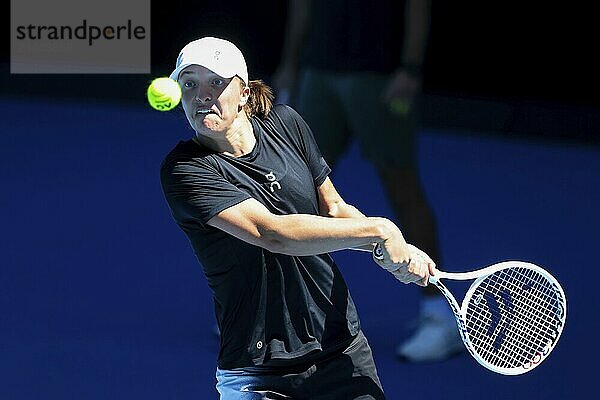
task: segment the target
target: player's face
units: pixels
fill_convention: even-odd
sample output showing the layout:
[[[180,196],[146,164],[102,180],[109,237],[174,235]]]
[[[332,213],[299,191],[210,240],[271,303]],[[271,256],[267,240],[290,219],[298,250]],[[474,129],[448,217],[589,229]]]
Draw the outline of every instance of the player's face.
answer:
[[[182,89],[182,104],[187,118],[191,126],[197,133],[209,135],[224,132],[231,126],[241,110],[247,99],[247,90],[243,89],[239,77],[229,78],[224,78],[204,67],[196,65],[192,65],[185,68],[180,74],[178,81]]]

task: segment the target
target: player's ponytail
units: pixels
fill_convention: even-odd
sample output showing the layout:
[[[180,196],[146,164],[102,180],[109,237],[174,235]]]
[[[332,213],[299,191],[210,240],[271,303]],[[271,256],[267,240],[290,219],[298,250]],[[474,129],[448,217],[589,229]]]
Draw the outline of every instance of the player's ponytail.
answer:
[[[250,94],[248,101],[244,106],[245,111],[249,117],[256,116],[263,119],[268,115],[273,105],[274,96],[271,88],[261,80],[252,80],[249,82]]]

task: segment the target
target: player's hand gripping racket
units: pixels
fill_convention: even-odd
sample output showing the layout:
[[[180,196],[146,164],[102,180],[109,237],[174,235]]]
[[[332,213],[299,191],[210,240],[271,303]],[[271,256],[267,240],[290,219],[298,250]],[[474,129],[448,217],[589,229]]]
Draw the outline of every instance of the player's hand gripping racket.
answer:
[[[475,271],[463,273],[450,273],[438,271],[435,276],[430,276],[429,282],[437,287],[447,299],[455,316],[462,340],[470,353],[480,364],[494,372],[507,375],[516,375],[528,372],[540,365],[556,345],[564,327],[566,319],[567,303],[563,289],[555,278],[541,267],[530,263],[518,261],[506,261]],[[467,292],[460,306],[452,294],[441,281],[442,279],[461,280],[474,280]]]

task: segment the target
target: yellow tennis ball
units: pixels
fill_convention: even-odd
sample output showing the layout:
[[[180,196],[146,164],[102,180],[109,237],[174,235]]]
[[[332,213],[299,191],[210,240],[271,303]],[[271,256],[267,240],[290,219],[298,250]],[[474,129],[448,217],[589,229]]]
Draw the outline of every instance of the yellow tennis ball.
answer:
[[[153,80],[147,90],[147,95],[148,101],[153,108],[160,111],[167,111],[171,110],[177,106],[181,99],[181,89],[178,83],[169,77],[161,77]]]

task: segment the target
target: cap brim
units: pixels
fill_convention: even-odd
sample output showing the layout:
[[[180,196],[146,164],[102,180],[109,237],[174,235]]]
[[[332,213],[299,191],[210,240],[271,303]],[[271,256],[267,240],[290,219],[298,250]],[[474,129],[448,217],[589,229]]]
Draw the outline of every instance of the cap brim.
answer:
[[[193,65],[189,63],[187,64],[182,64],[177,67],[169,76],[172,80],[177,81],[178,81],[179,75],[183,69],[184,69],[190,65]]]
[[[203,67],[218,75],[223,78],[229,79],[234,77],[238,75],[234,73],[230,74],[220,74],[207,67],[200,64],[192,63],[185,63],[187,64],[182,64],[175,69],[169,76],[172,80],[177,81],[178,81],[179,76],[183,69],[184,69],[191,65],[198,65]],[[243,80],[242,76],[239,78]],[[230,75],[231,76],[226,76],[226,75]]]

